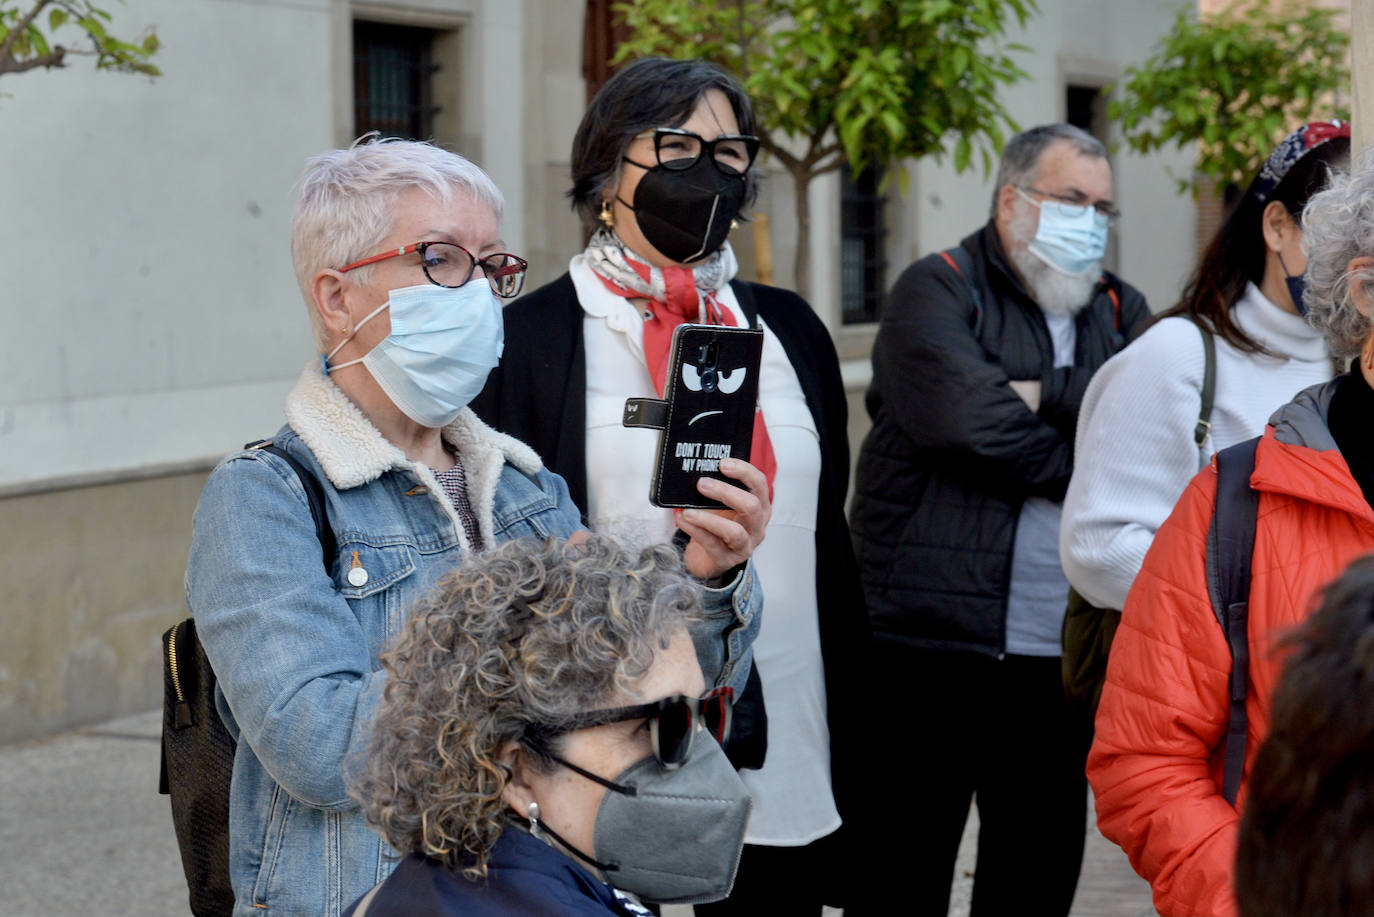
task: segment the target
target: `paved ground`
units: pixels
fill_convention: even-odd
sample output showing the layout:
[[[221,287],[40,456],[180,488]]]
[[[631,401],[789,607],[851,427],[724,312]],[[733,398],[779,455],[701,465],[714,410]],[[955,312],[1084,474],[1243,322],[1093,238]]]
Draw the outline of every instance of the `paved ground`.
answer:
[[[1090,799],[1084,862],[1070,917],[1155,917],[1149,885],[1134,872],[1121,849],[1105,839],[1097,830]],[[956,883],[951,896],[950,917],[967,917],[971,893],[977,834],[977,815],[975,806],[968,821],[956,869]]]
[[[189,910],[166,798],[157,794],[160,714],[154,712],[43,740],[0,747],[0,910],[12,917],[74,917],[97,914],[135,917],[186,917]]]
[[[84,917],[91,914],[136,917],[187,917],[186,896],[166,798],[157,794],[160,714],[154,711],[43,740],[0,747],[0,911],[7,917]],[[1146,917],[1153,914],[1148,888],[1131,870],[1120,851],[1090,828],[1087,854],[1072,917]],[[976,835],[976,817],[971,817],[960,861],[951,917],[966,916],[972,865],[972,840]],[[667,908],[664,917],[688,917],[689,908]]]

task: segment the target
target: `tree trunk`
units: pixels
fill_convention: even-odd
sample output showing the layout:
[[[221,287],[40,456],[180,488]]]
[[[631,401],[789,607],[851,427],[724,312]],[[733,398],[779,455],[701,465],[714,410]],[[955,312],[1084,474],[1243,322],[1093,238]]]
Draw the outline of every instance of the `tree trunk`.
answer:
[[[1374,43],[1367,32],[1374,23],[1374,10],[1369,0],[1355,0],[1352,4],[1352,102],[1351,106],[1352,128],[1351,160],[1353,165],[1360,163],[1364,152],[1374,143],[1374,65]]]
[[[812,177],[806,169],[789,169],[794,187],[797,227],[797,236],[794,260],[794,290],[804,299],[810,302],[809,238],[810,226],[808,189]]]

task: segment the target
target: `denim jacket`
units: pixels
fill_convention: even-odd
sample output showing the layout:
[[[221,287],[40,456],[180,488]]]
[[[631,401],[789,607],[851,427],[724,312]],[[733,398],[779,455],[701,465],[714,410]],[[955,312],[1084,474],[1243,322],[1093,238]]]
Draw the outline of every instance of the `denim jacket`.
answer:
[[[392,872],[397,856],[368,826],[347,791],[345,771],[366,746],[367,726],[384,686],[377,656],[401,629],[409,606],[473,547],[431,469],[407,459],[315,365],[307,368],[286,400],[287,422],[273,440],[315,474],[322,487],[338,550],[326,571],[304,489],[293,470],[276,455],[250,450],[230,455],[211,474],[197,508],[185,584],[187,603],[219,681],[218,710],[237,742],[230,808],[230,863],[237,917],[284,915],[336,917],[357,897]],[[529,447],[492,430],[467,410],[441,433],[459,456],[484,545],[525,536],[565,538],[582,525],[562,479],[548,471]],[[708,684],[732,684],[739,692],[748,673],[762,599],[750,566],[729,585],[704,591],[706,618],[692,635]]]

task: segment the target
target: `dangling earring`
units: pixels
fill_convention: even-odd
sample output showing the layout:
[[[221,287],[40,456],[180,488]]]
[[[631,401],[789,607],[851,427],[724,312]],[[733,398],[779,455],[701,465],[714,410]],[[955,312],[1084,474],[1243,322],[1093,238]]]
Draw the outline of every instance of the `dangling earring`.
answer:
[[[1365,342],[1362,352],[1362,360],[1364,368],[1368,371],[1374,372],[1374,336]]]
[[[530,825],[530,833],[533,837],[543,840],[543,833],[540,828],[539,823],[539,806],[537,802],[531,802],[528,807],[527,814]]]
[[[608,200],[603,200],[598,218],[608,229],[614,229],[614,213]]]

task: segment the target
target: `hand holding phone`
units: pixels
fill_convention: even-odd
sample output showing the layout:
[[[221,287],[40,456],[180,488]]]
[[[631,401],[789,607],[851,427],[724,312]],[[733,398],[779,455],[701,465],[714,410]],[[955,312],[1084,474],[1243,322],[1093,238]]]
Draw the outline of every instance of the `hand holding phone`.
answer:
[[[677,514],[677,526],[690,537],[684,553],[684,563],[689,572],[712,585],[724,585],[709,582],[745,562],[764,539],[766,527],[772,515],[767,480],[763,472],[751,464],[735,459],[721,461],[721,469],[731,481],[727,482],[707,477],[698,478],[698,487],[702,492],[718,499],[728,509],[716,510],[689,509]]]

